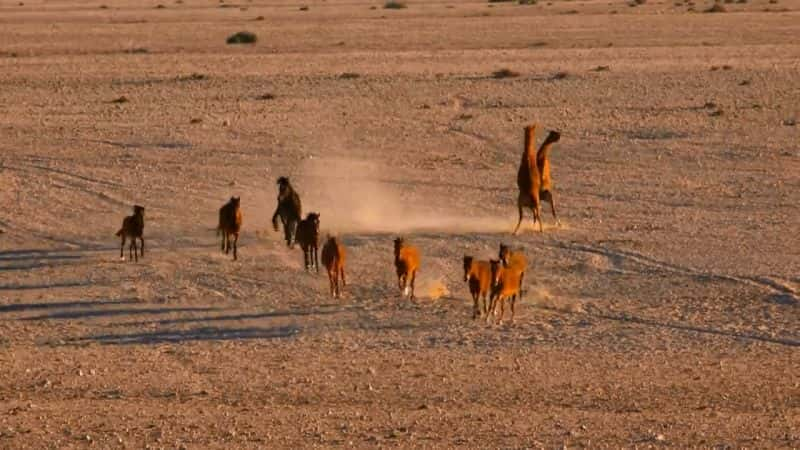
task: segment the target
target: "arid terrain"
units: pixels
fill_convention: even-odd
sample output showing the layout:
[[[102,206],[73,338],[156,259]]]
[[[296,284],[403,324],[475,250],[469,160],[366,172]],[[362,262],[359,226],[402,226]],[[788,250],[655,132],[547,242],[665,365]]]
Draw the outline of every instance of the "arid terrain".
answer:
[[[708,1],[553,1],[549,2],[409,1],[404,9],[388,9],[380,2],[333,0],[298,2],[172,0],[0,1],[0,448],[305,448],[316,447],[525,448],[800,448],[800,125],[800,0],[748,0],[715,5]],[[339,234],[348,248],[347,286],[342,300],[330,299],[326,275],[304,273],[300,249],[289,250],[270,224],[277,193],[276,178],[288,175],[302,197],[304,212],[319,211],[323,233]],[[471,321],[471,300],[463,279],[462,256],[496,257],[500,242],[523,249],[530,263],[515,325]],[[548,203],[543,206],[544,233],[534,232],[528,213],[521,236],[510,235],[516,220],[516,179],[525,125],[537,122],[539,143],[550,129],[563,134],[551,157],[561,227],[555,227]],[[392,238],[403,235],[423,252],[416,301],[401,298],[393,268]],[[232,196],[241,196],[244,224],[237,261],[221,253],[215,232],[219,208]],[[135,203],[145,207],[145,258],[121,262],[116,231]],[[238,31],[253,31],[259,40],[253,45],[226,45],[227,37]]]

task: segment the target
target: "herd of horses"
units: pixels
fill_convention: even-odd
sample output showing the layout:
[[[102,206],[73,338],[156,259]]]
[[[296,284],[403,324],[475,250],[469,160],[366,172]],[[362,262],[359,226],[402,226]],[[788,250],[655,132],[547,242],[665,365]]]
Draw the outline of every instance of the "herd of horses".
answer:
[[[503,319],[506,299],[509,301],[512,323],[514,319],[516,299],[522,299],[522,286],[527,263],[523,252],[501,243],[497,259],[478,260],[466,254],[463,259],[464,280],[468,285],[473,301],[473,320],[485,315],[487,322],[500,311],[498,323]],[[537,151],[535,144],[536,124],[524,127],[524,148],[517,175],[519,220],[513,232],[518,234],[525,208],[531,208],[534,226],[539,222],[539,232],[543,231],[541,216],[541,203],[546,200],[550,205],[555,223],[561,225],[556,213],[549,157],[552,145],[560,140],[560,133],[551,130]],[[319,271],[320,213],[310,212],[303,219],[301,199],[286,176],[277,179],[278,191],[277,206],[272,218],[273,229],[277,232],[282,225],[286,245],[292,249],[296,243],[303,250],[305,271]],[[402,237],[394,239],[394,261],[399,287],[403,295],[413,300],[415,283],[421,260],[421,252]],[[321,258],[328,275],[331,296],[339,298],[346,283],[345,272],[346,248],[337,236],[328,236],[322,247]],[[217,235],[222,235],[221,249],[226,254],[233,252],[233,260],[237,259],[237,244],[242,225],[242,214],[239,197],[233,197],[220,208]],[[124,218],[121,229],[115,234],[121,238],[120,257],[124,259],[125,239],[130,238],[129,258],[137,262],[139,256],[144,256],[144,207],[135,204],[133,215]],[[141,244],[137,247],[137,238]]]

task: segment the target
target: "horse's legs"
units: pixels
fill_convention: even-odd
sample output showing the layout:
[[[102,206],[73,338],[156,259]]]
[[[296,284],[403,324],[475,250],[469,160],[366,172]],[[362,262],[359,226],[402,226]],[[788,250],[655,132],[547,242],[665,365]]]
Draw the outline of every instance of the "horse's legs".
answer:
[[[555,203],[553,193],[550,191],[543,191],[542,194],[541,199],[550,203],[552,215],[557,226],[561,225],[560,221],[557,216],[556,211]]]
[[[335,279],[336,296],[337,298],[341,298],[341,286],[342,280],[340,280],[340,270],[337,269],[335,264],[334,263],[333,269],[334,281]]]
[[[541,219],[541,215],[540,204],[541,203],[537,202],[531,207],[533,214],[534,218],[533,219],[533,225],[535,229],[536,224],[537,220],[539,223],[540,232],[543,232],[543,225]]]
[[[522,199],[518,199],[518,203],[519,217],[518,222],[515,229],[514,229],[513,233],[515,236],[518,232],[520,226],[523,219],[523,204],[521,200]]]
[[[505,298],[501,298],[499,299],[500,305],[500,315],[496,323],[501,323],[504,315]]]
[[[341,265],[340,270],[341,280],[342,282],[342,286],[346,286],[346,282],[344,265]]]
[[[414,300],[415,285],[416,271],[415,269],[411,274],[411,280],[410,284],[411,290],[410,300]]]
[[[334,272],[330,269],[327,270],[328,273],[329,283],[330,292],[331,296],[335,298],[336,297],[335,286],[335,276]]]
[[[126,237],[124,233],[123,233],[121,237],[120,259],[124,260],[124,248],[126,240]]]
[[[281,217],[283,225],[284,233],[284,237],[288,248],[292,248],[292,226],[294,225],[293,221],[285,220]]]
[[[315,243],[312,248],[313,248],[314,258],[314,263],[317,275],[319,272],[319,260],[318,247]]]
[[[233,252],[233,259],[236,260],[237,260],[237,246],[239,234],[237,231],[236,233],[234,233]]]
[[[494,315],[494,311],[496,307],[497,298],[497,294],[493,293],[492,293],[489,298],[489,306],[487,310],[486,317],[486,322],[487,324],[491,323],[491,316]]]
[[[140,236],[139,238],[141,242],[140,253],[141,253],[141,257],[144,257],[144,249],[145,245],[144,241],[143,236]]]

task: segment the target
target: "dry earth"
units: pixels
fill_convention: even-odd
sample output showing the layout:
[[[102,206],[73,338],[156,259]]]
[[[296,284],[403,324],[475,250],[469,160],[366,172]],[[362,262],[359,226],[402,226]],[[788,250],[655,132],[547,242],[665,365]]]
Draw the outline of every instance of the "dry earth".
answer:
[[[408,2],[406,9],[390,10],[377,2],[314,0],[307,3],[176,1],[1,1],[0,6],[0,448],[303,448],[320,446],[463,448],[800,448],[800,127],[800,1],[724,3],[725,13],[704,13],[710,2],[654,1],[632,6],[621,1],[540,1],[535,5],[465,1]],[[349,284],[342,302],[328,298],[326,277],[303,273],[300,250],[287,250],[269,224],[280,174],[292,177],[308,210],[320,211],[324,230],[341,234],[349,249]],[[515,326],[473,323],[460,267],[464,252],[489,259],[502,241],[524,249],[532,263]],[[524,125],[533,121],[564,134],[552,157],[562,228],[555,228],[546,205],[545,232],[510,236],[515,220],[515,177]],[[402,233],[424,252],[418,301],[400,299],[391,264],[392,238]],[[232,195],[242,195],[245,225],[237,263],[220,253],[214,233],[218,208]],[[147,254],[139,263],[119,261],[115,231],[134,203],[146,206]],[[256,45],[226,46],[226,37],[244,29],[258,34]],[[506,67],[520,76],[496,80],[491,73]]]

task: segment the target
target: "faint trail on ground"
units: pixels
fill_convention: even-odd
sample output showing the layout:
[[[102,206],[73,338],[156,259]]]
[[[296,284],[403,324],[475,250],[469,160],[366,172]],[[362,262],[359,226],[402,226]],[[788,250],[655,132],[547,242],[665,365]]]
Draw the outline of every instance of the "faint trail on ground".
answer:
[[[764,276],[737,276],[717,273],[710,271],[705,271],[690,267],[686,267],[658,260],[648,256],[634,252],[584,244],[558,242],[550,247],[566,249],[605,256],[613,260],[628,260],[643,266],[668,272],[681,274],[697,278],[713,279],[755,286],[773,293],[790,298],[793,303],[800,303],[800,293],[786,281]]]

